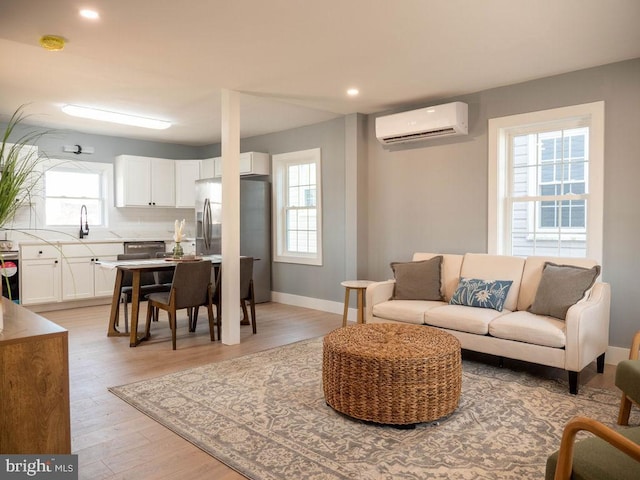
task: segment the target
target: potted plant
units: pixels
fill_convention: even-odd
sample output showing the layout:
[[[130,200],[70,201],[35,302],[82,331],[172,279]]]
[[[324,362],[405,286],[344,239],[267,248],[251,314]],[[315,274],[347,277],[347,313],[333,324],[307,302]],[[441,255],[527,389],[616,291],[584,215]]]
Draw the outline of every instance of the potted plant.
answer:
[[[37,149],[32,148],[44,133],[39,131],[33,131],[22,134],[12,141],[10,139],[14,133],[17,133],[16,128],[25,118],[23,107],[19,107],[12,115],[4,131],[0,148],[0,229],[4,228],[8,223],[12,221],[18,209],[30,201],[31,195],[39,180],[39,175],[34,168],[41,159]]]
[[[2,142],[0,146],[0,230],[11,230],[8,226],[13,220],[19,209],[30,202],[35,189],[38,184],[41,173],[35,168],[42,158],[35,146],[36,142],[47,132],[39,131],[29,131],[21,134],[18,127],[26,118],[22,105],[11,116],[2,135]],[[9,280],[7,276],[2,277],[10,296]],[[0,267],[4,270],[4,261],[0,255]]]

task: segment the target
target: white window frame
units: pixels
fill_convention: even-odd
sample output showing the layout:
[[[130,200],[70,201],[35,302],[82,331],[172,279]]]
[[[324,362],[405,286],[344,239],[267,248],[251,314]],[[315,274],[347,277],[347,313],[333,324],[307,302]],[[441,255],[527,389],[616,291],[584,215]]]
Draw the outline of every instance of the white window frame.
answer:
[[[96,228],[106,228],[109,224],[109,217],[108,219],[109,208],[113,203],[113,165],[108,163],[90,162],[60,159],[48,159],[41,164],[42,172],[40,179],[42,183],[39,189],[40,194],[37,199],[38,211],[42,212],[40,223],[46,228],[54,228],[58,229],[75,228],[77,223],[79,227],[80,211],[78,211],[78,219],[69,219],[69,225],[50,225],[46,224],[46,191],[44,183],[45,179],[45,172],[50,169],[61,168],[67,170],[85,173],[87,172],[99,174],[101,183],[102,221],[102,225],[91,225]]]
[[[511,178],[508,162],[510,136],[520,132],[525,133],[537,129],[541,131],[556,128],[566,128],[573,121],[582,125],[586,119],[589,125],[589,158],[588,203],[586,223],[587,238],[586,243],[586,257],[602,263],[603,253],[604,148],[604,101],[490,119],[488,123],[488,243],[488,252],[494,254],[511,255],[511,220],[509,212],[507,195]]]
[[[272,155],[273,191],[273,217],[274,221],[273,242],[273,261],[278,262],[302,264],[319,266],[323,264],[322,246],[323,242],[322,231],[322,207],[321,152],[320,148]],[[317,251],[313,253],[297,252],[288,250],[286,240],[286,194],[288,182],[287,173],[287,168],[294,164],[314,164],[316,171],[316,217]]]

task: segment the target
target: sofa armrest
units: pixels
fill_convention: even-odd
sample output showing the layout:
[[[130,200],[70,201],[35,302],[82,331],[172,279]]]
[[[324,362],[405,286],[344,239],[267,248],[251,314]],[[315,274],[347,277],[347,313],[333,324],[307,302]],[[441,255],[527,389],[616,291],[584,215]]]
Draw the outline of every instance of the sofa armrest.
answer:
[[[367,286],[366,292],[365,311],[365,322],[369,322],[373,315],[372,311],[374,305],[383,302],[388,301],[393,295],[395,280],[391,279],[385,281],[373,283]]]
[[[588,298],[570,307],[565,318],[566,325],[565,370],[578,372],[600,355],[606,352],[608,346],[609,336],[610,306],[610,284],[601,282],[594,285]]]

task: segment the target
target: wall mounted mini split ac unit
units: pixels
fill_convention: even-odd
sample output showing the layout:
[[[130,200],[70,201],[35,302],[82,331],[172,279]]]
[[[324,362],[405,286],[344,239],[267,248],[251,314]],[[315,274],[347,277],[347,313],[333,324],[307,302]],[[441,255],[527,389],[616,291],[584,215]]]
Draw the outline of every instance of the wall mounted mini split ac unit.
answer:
[[[459,135],[466,135],[468,131],[468,107],[466,103],[460,102],[453,102],[446,104],[393,114],[376,118],[376,137],[382,144],[389,145],[441,137]]]

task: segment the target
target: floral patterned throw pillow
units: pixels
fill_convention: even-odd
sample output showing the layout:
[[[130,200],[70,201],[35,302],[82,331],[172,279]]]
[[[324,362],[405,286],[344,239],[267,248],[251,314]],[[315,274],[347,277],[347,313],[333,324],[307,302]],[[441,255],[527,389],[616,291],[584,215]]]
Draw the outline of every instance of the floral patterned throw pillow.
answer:
[[[455,292],[450,301],[451,305],[460,305],[493,309],[498,311],[502,311],[510,288],[513,282],[510,280],[489,280],[473,279],[462,277]]]

